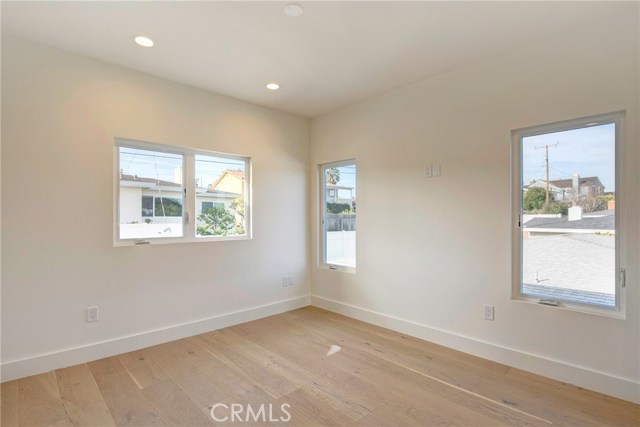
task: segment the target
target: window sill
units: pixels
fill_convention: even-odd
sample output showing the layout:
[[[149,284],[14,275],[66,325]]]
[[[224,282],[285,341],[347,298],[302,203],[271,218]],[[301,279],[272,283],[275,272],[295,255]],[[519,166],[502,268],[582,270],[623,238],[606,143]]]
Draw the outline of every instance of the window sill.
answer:
[[[125,240],[115,239],[113,243],[114,247],[148,246],[163,244],[172,244],[195,243],[211,242],[232,241],[252,240],[252,236],[248,235],[243,235],[241,236],[227,236],[207,237],[185,238],[187,237],[177,238],[173,237],[161,238],[139,239],[127,239]]]
[[[324,264],[318,263],[317,268],[334,271],[348,273],[354,274],[356,273],[356,269],[355,267],[351,267],[339,265],[328,264]]]
[[[621,309],[615,307],[609,308],[596,306],[592,305],[559,301],[556,303],[559,305],[550,305],[541,303],[539,298],[530,297],[521,295],[512,295],[511,300],[517,302],[536,305],[550,309],[560,309],[560,310],[577,312],[604,317],[625,320],[626,318],[626,313]]]

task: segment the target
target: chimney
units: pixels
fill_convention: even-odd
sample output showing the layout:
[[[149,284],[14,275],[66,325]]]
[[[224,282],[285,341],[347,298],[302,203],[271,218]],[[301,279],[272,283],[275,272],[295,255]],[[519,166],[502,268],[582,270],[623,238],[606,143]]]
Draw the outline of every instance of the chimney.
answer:
[[[572,177],[572,187],[573,193],[576,197],[580,195],[580,178],[579,174],[573,174]]]
[[[573,206],[568,209],[568,221],[572,221],[581,220],[582,218],[582,207],[578,206]]]

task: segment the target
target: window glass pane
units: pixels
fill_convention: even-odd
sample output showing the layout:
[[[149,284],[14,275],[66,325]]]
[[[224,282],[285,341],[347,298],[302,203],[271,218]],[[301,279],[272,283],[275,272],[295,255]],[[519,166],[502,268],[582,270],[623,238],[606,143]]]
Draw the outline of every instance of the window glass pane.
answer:
[[[245,179],[246,171],[246,160],[204,155],[195,155],[196,194],[197,220],[196,236],[233,236],[246,234],[246,209],[245,205],[246,185]]]
[[[119,147],[120,184],[119,193],[119,226],[121,239],[141,239],[183,236],[183,212],[182,208],[184,191],[182,179],[183,173],[183,155],[150,150],[137,149],[126,147]]]
[[[153,196],[142,196],[142,217],[153,217],[154,215],[154,210],[153,208],[154,204],[154,200]]]
[[[538,298],[581,303],[609,307],[615,307],[616,280],[615,177],[615,124],[604,124],[522,138],[522,190],[523,194],[522,213],[522,294]]]
[[[180,199],[158,196],[156,196],[154,205],[155,209],[154,208],[155,216],[162,217],[182,217],[182,200]]]
[[[323,168],[324,201],[324,260],[327,264],[351,267],[356,267],[356,164],[349,164],[333,167],[329,166]]]

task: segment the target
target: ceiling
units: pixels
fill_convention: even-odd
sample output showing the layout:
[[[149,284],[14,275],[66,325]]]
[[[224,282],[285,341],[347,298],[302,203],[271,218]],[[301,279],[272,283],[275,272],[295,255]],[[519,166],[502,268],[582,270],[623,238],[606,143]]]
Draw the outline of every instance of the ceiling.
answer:
[[[2,33],[29,39],[172,80],[305,117],[315,117],[348,105],[564,31],[572,27],[592,23],[605,16],[625,12],[634,6],[632,2],[297,2],[304,7],[304,16],[292,18],[285,15],[284,6],[290,2],[119,2],[115,1],[85,2],[10,2],[2,1]],[[153,48],[142,48],[132,43],[132,35],[146,34],[156,42]],[[264,85],[271,81],[279,82],[281,90],[269,92]]]

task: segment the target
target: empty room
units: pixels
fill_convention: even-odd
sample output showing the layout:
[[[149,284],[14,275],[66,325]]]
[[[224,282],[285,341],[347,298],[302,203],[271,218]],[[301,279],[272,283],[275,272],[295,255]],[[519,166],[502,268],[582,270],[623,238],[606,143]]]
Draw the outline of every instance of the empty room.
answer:
[[[640,1],[2,1],[1,10],[1,147],[0,419],[2,427],[75,426],[297,426],[460,426],[465,427],[640,426]]]

